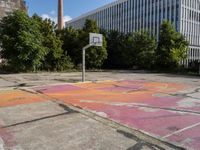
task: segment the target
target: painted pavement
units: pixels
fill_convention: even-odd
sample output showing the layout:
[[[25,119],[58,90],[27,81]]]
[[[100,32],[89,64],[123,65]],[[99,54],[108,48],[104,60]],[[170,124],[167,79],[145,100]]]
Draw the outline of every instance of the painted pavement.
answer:
[[[101,116],[115,121],[119,123],[144,132],[153,136],[179,145],[189,149],[200,150],[200,88],[196,87],[191,87],[187,85],[175,83],[147,82],[146,81],[135,81],[110,81],[91,83],[81,83],[46,86],[35,88],[33,90],[68,104],[70,104],[95,113]],[[29,104],[48,101],[49,100],[40,94],[36,94],[19,90],[2,90],[0,93],[0,107],[7,107],[25,104]],[[17,144],[17,143],[13,137],[13,133],[11,133],[7,130],[1,127],[5,126],[4,122],[0,119],[0,150],[2,145],[5,145],[9,148],[14,147],[20,149]]]
[[[6,107],[10,107],[24,104],[28,104],[40,102],[47,101],[45,98],[36,94],[30,93],[24,91],[18,90],[1,90],[0,93],[0,108]],[[0,120],[0,150],[4,150],[4,148],[9,149],[17,150],[21,150],[21,148],[15,140],[14,133],[13,133],[8,130],[4,128],[5,124],[1,117]],[[8,117],[10,117],[9,115]],[[18,117],[17,115],[16,117]]]
[[[133,81],[104,81],[106,82],[90,83],[82,83],[61,85],[47,86],[38,88],[34,88],[34,90],[67,103],[93,112],[103,117],[105,117],[130,127],[144,132],[153,136],[185,147],[189,149],[200,150],[200,100],[199,89],[190,87],[186,85],[177,83],[163,83],[155,82]]]
[[[0,92],[0,107],[17,106],[15,105],[25,104],[29,104],[39,102],[40,102],[48,100],[40,95],[35,94],[26,92],[27,91],[17,90],[3,90],[1,91]]]

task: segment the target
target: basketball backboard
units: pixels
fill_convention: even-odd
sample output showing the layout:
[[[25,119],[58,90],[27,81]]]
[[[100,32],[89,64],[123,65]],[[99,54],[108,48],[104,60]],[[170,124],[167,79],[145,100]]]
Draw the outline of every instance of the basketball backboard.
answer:
[[[103,44],[103,35],[101,34],[94,33],[90,33],[89,45],[94,46],[102,46]]]
[[[92,46],[97,46],[102,47],[103,45],[103,35],[101,34],[94,33],[90,33],[89,36],[89,44],[84,47],[83,46],[82,53],[82,82],[85,82],[85,53],[86,49],[90,48]]]

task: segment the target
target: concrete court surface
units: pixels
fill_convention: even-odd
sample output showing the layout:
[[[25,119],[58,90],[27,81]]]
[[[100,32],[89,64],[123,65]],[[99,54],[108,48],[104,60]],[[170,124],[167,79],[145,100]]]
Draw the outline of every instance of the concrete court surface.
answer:
[[[2,89],[0,92],[0,150],[162,150],[167,149],[171,150],[180,149],[174,146],[164,143],[144,135],[137,134],[124,127],[114,123],[113,121],[106,120],[91,113],[84,112],[84,110],[79,110],[78,108],[70,107],[60,102],[40,94],[28,92],[17,89]]]
[[[104,122],[100,122],[93,118],[67,107],[70,104],[96,115],[115,122],[128,127],[127,128],[141,131],[158,139],[169,142],[187,149],[199,149],[200,137],[200,100],[199,89],[200,82],[199,77],[183,76],[164,74],[156,74],[124,71],[118,72],[103,72],[101,73],[93,72],[86,75],[91,81],[112,79],[112,81],[107,81],[87,83],[66,84],[65,82],[75,82],[80,80],[80,73],[65,73],[61,74],[57,73],[28,74],[8,75],[0,75],[0,86],[1,90],[0,97],[0,126],[2,126],[0,134],[1,136],[0,142],[5,147],[17,149],[51,149],[66,149],[66,147],[72,149],[80,149],[81,146],[84,149],[180,149],[165,143],[154,144],[157,142],[148,137],[143,139],[135,133],[131,134],[124,131],[111,127]],[[36,94],[20,90],[22,87],[26,90],[39,92],[41,94]],[[51,100],[64,103],[66,107],[61,106]],[[11,90],[13,88],[19,90]],[[82,130],[79,129],[84,126]]]

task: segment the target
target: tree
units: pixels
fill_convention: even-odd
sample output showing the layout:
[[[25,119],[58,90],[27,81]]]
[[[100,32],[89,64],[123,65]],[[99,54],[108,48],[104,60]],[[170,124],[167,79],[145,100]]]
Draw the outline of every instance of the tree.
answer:
[[[178,66],[180,60],[185,58],[185,53],[187,49],[188,45],[188,43],[180,33],[178,33],[170,22],[165,20],[162,24],[160,28],[160,33],[158,47],[156,51],[156,63],[159,68],[164,69],[168,69],[173,68]]]
[[[29,17],[25,12],[17,10],[11,14],[6,17],[4,17],[0,23],[0,45],[2,48],[2,57],[7,60],[8,65],[12,68],[13,71],[26,71],[31,70],[29,71],[37,70],[42,64],[42,60],[44,60],[44,56],[46,55],[45,47],[42,45],[43,37],[41,33],[40,34],[40,30],[38,22],[30,18]]]
[[[185,39],[180,33],[178,37],[179,38],[177,38],[175,47],[173,49],[172,47],[171,53],[171,57],[173,61],[177,64],[182,60],[186,59],[187,57],[188,45],[189,45],[187,41]]]
[[[70,27],[68,27],[64,29],[58,33],[60,36],[63,43],[62,49],[64,50],[63,52],[65,55],[68,54],[72,60],[72,61],[76,66],[81,63],[82,57],[81,51],[81,47],[79,39],[79,31],[74,29]]]
[[[103,41],[103,46],[101,47],[92,47],[88,49],[87,48],[86,55],[86,67],[89,68],[98,68],[102,66],[104,61],[107,57],[107,48],[106,50],[107,44],[104,36]],[[92,20],[86,20],[85,24],[82,31],[81,29],[79,32],[80,36],[80,40],[79,40],[81,47],[81,48],[87,45],[89,41],[89,33],[99,33],[100,30],[99,29],[97,26],[96,22]]]
[[[42,43],[45,48],[46,54],[46,55],[43,61],[42,68],[42,69],[54,71],[57,70],[69,69],[67,68],[71,66],[71,64],[69,56],[67,56],[63,57],[64,53],[63,52],[62,46],[63,44],[59,36],[57,36],[55,31],[56,27],[54,22],[49,19],[45,19],[43,20],[42,18],[35,14],[32,18],[37,21],[40,26],[40,32],[42,33],[43,39]],[[66,63],[64,68],[63,64],[64,65],[64,64],[60,62],[64,61]]]
[[[117,31],[111,31],[107,32],[103,31],[106,36],[107,46],[108,55],[108,59],[105,61],[104,66],[106,68],[131,68],[133,65],[135,61],[134,60],[133,54],[134,54],[132,47],[132,38],[130,35],[126,35]]]
[[[96,22],[91,20],[86,20],[85,24],[83,28],[84,29],[77,30],[70,27],[69,27],[58,33],[61,37],[61,41],[62,40],[64,44],[63,45],[64,52],[67,52],[71,58],[73,63],[77,66],[82,63],[82,48],[87,45],[89,44],[89,33],[91,32],[95,33],[99,33],[99,29],[97,26]],[[101,67],[104,61],[107,57],[106,42],[104,37],[103,42],[103,46],[101,47],[92,47],[86,50],[86,67],[91,69],[92,68],[97,68]]]
[[[136,60],[135,61],[136,65],[140,68],[149,69],[153,66],[155,60],[155,56],[156,42],[155,38],[150,37],[150,34],[148,32],[144,31],[140,31],[133,34],[133,47],[135,55],[136,56],[134,56]]]

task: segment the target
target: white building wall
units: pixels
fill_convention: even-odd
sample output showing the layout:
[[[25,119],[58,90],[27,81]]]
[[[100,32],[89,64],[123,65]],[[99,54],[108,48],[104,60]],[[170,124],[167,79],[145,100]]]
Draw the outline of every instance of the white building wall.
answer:
[[[104,6],[81,16],[66,23],[67,26],[71,26],[74,28],[79,29],[83,27],[86,19],[92,19],[97,21],[97,25],[101,28],[108,30],[116,30],[120,32],[126,33],[130,33],[141,30],[148,30],[152,36],[159,37],[159,31],[160,25],[164,19],[169,20],[173,24],[177,31],[182,33],[190,43],[188,54],[188,58],[187,62],[196,60],[200,61],[200,0],[119,0]]]
[[[186,38],[189,42],[190,44],[188,54],[188,61],[191,62],[195,60],[196,60],[200,61],[200,1],[198,0],[182,0],[181,3],[181,32]]]

